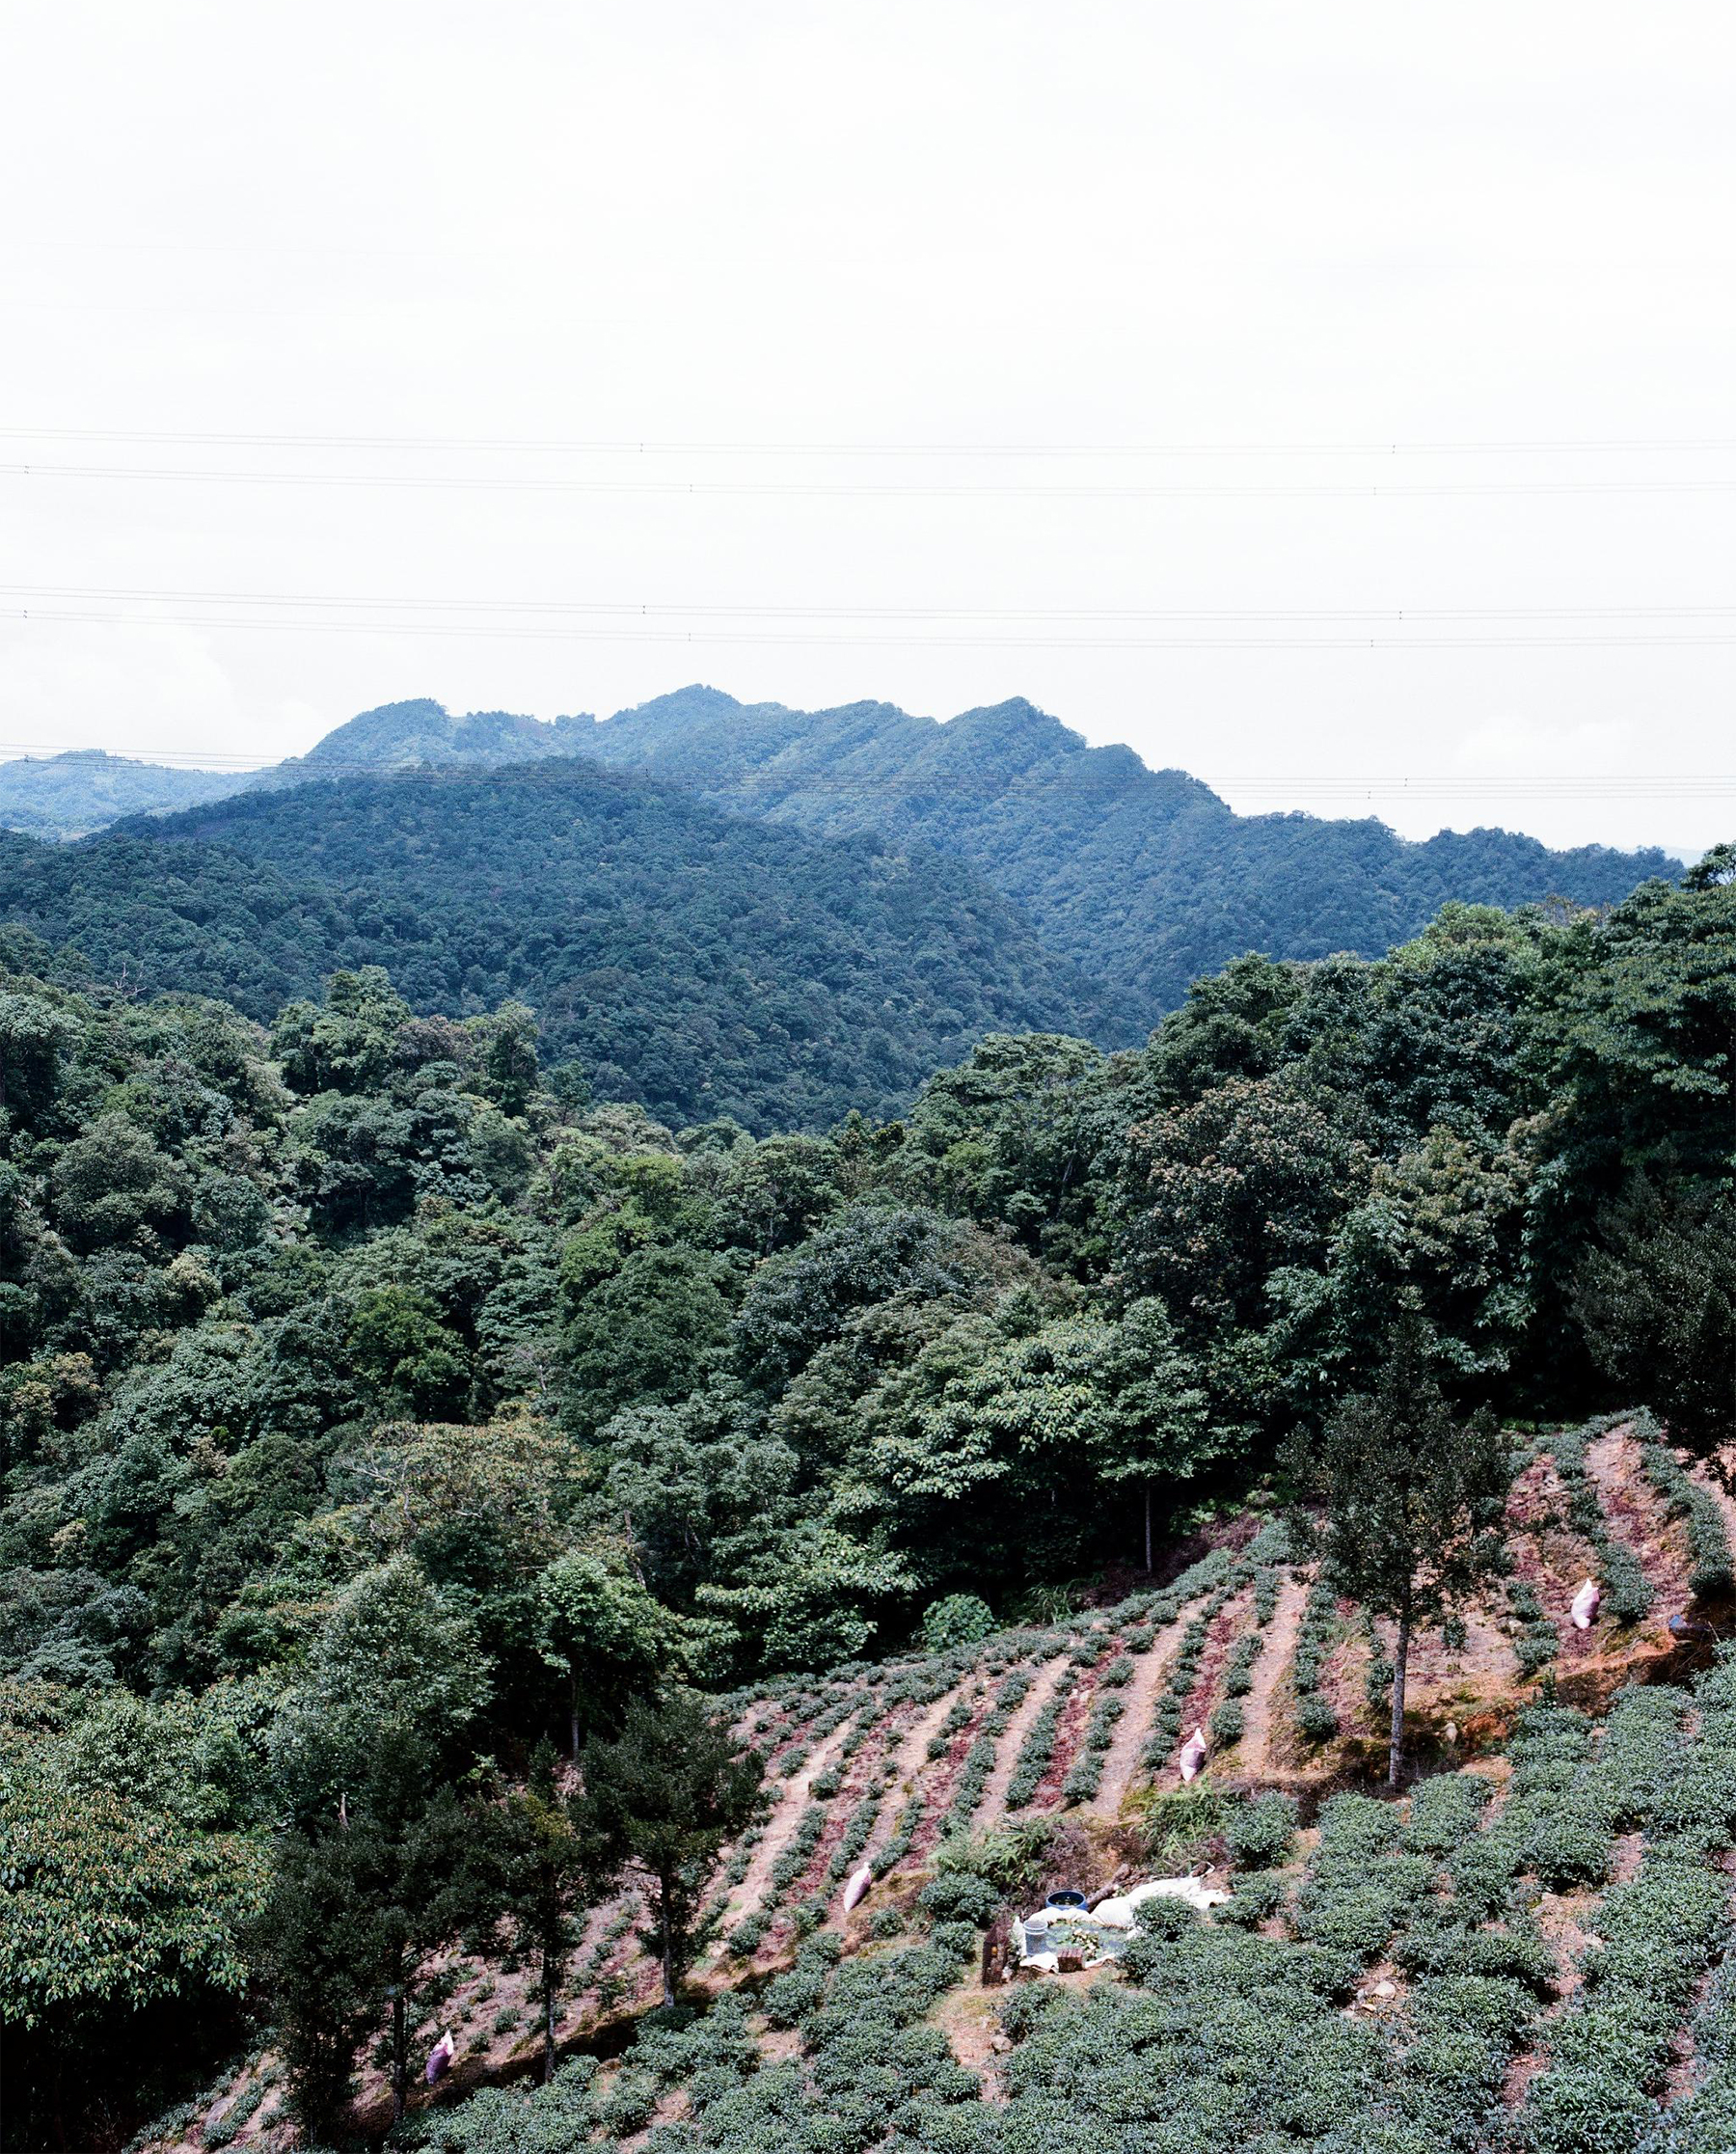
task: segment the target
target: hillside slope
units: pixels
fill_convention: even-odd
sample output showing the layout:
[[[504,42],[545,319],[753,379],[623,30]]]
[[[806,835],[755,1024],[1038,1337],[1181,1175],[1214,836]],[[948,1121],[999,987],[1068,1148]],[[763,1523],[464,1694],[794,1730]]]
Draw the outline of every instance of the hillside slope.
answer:
[[[1441,834],[1411,844],[1373,819],[1330,821],[1300,814],[1237,816],[1207,786],[1177,770],[1152,771],[1126,747],[1089,748],[1079,735],[1022,699],[965,713],[943,724],[873,702],[815,713],[742,703],[713,689],[693,687],[602,722],[557,721],[556,734],[616,767],[651,772],[693,788],[714,803],[830,832],[873,828],[902,843],[919,839],[969,859],[997,887],[1025,907],[1049,946],[1138,994],[1152,1019],[1180,1003],[1189,982],[1246,950],[1303,960],[1346,951],[1374,956],[1413,934],[1449,899],[1510,906],[1557,895],[1584,904],[1615,903],[1644,878],[1674,871],[1661,852],[1620,853],[1597,846],[1555,854],[1533,839],[1496,829]]]
[[[568,759],[480,774],[460,771],[257,792],[156,825],[129,827],[66,849],[13,836],[0,841],[0,916],[84,952],[99,978],[218,995],[263,1019],[338,968],[382,964],[417,1010],[460,1016],[514,995],[537,1009],[549,1060],[577,1057],[599,1097],[633,1099],[683,1123],[727,1113],[755,1129],[826,1125],[854,1108],[889,1113],[930,1074],[990,1032],[1036,1028],[1127,1041],[1135,1029],[1114,998],[1040,947],[1027,923],[963,865],[924,852],[909,859],[870,836],[839,843],[724,815],[668,788]]]
[[[1679,2154],[1712,2154],[1732,2086],[1720,2022],[1730,1990],[1701,1991],[1730,1934],[1730,1831],[1736,1819],[1736,1671],[1668,1628],[1684,1606],[1723,1627],[1731,1590],[1725,1502],[1677,1467],[1642,1414],[1533,1440],[1506,1519],[1515,1578],[1455,1644],[1425,1640],[1409,1719],[1422,1772],[1404,1799],[1359,1792],[1384,1721],[1370,1626],[1288,1565],[1282,1529],[1236,1530],[1163,1587],[1051,1625],[993,1633],[973,1646],[738,1693],[728,1705],[769,1768],[763,1819],[720,1864],[709,1895],[721,1938],[697,1985],[710,2010],[685,2036],[647,2024],[620,2057],[625,2021],[658,1997],[634,1890],[589,1911],[556,2028],[567,2067],[539,2091],[532,1974],[484,1954],[451,1955],[417,2050],[456,2030],[457,2064],[419,2112],[416,2143],[475,2154],[505,2144],[620,2148],[651,2115],[692,2117],[698,2135],[671,2146],[834,2145],[994,2154],[1044,2142],[1112,2154],[1126,2127],[1209,2104],[1225,2146],[1581,2151],[1624,2146],[1664,2114]],[[1220,1902],[1204,1921],[1187,1912],[1107,1961],[1011,1988],[978,1979],[977,1937],[1063,1886],[1090,1892],[1189,1869]],[[223,2079],[150,2143],[193,2151],[213,2135],[279,2154],[292,2145],[268,2056]],[[1566,1606],[1581,1576],[1602,1576],[1611,1614],[1579,1632]],[[1211,1727],[1214,1754],[1203,1778],[1183,1788],[1176,1753],[1195,1724]],[[390,2113],[380,2071],[363,2071],[358,2115],[377,2131]],[[1577,2137],[1586,2110],[1630,2126],[1627,2138]],[[1614,1949],[1595,1985],[1578,1960],[1595,1938]],[[874,1883],[853,1910],[842,1889],[859,1864]],[[1591,1505],[1568,1524],[1564,1489],[1584,1481]],[[1698,1519],[1670,1507],[1686,1486]]]
[[[0,762],[0,828],[21,831],[49,839],[72,839],[132,815],[171,812],[200,804],[233,792],[245,781],[231,774],[150,765],[99,750],[72,750],[55,756]]]
[[[583,756],[698,794],[711,805],[832,836],[874,832],[902,850],[917,842],[955,855],[1027,912],[1043,943],[1128,997],[1144,1025],[1180,1004],[1190,982],[1247,950],[1302,960],[1346,951],[1376,956],[1417,932],[1448,899],[1508,906],[1560,895],[1582,905],[1607,905],[1675,865],[1662,852],[1550,851],[1530,836],[1485,829],[1408,843],[1375,820],[1325,820],[1303,814],[1239,816],[1202,782],[1177,770],[1153,771],[1127,747],[1090,748],[1078,734],[1022,699],[966,713],[944,723],[870,701],[816,713],[741,701],[698,685],[607,719],[562,718],[548,723],[502,711],[452,715],[428,697],[384,705],[339,725],[305,756],[241,778],[122,766],[138,795],[110,794],[112,776],[77,794],[78,772],[62,769],[52,817],[41,822],[22,795],[15,814],[0,780],[0,822],[53,836],[95,830],[125,814],[234,793],[428,769],[488,768]]]

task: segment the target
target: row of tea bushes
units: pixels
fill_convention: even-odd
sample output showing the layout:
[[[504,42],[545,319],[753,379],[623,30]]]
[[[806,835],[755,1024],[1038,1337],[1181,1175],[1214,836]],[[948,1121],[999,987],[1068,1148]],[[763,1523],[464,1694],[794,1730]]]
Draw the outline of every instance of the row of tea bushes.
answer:
[[[1586,1463],[1590,1442],[1626,1417],[1613,1416],[1594,1421],[1578,1430],[1560,1432],[1548,1440],[1548,1447],[1568,1494],[1568,1519],[1574,1531],[1593,1548],[1607,1595],[1607,1612],[1625,1624],[1637,1622],[1650,1611],[1656,1596],[1641,1564],[1631,1549],[1613,1536]]]
[[[1722,1511],[1711,1493],[1692,1478],[1664,1439],[1664,1432],[1651,1413],[1641,1408],[1630,1417],[1646,1479],[1663,1501],[1668,1516],[1685,1524],[1690,1551],[1690,1591],[1698,1597],[1728,1593],[1736,1583],[1729,1540]]]

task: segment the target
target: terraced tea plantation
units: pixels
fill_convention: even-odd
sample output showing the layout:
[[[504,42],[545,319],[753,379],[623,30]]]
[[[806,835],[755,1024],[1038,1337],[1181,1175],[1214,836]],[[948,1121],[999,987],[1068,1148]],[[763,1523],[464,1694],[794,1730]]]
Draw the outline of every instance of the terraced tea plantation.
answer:
[[[704,2011],[627,2023],[656,1996],[632,1897],[594,1911],[564,1999],[562,2067],[549,2087],[531,2085],[534,2034],[522,1971],[455,1958],[424,2037],[452,2027],[460,2055],[449,2082],[401,2128],[404,2142],[470,2154],[644,2147],[648,2154],[850,2154],[868,2149],[1168,2154],[1203,2147],[1412,2154],[1447,2147],[1554,2154],[1725,2154],[1736,2147],[1736,1993],[1723,1958],[1736,1931],[1736,1671],[1706,1634],[1730,1627],[1729,1499],[1685,1470],[1642,1416],[1525,1440],[1507,1523],[1511,1569],[1503,1591],[1451,1636],[1424,1636],[1412,1657],[1410,1736],[1418,1779],[1397,1801],[1376,1786],[1391,1674],[1382,1631],[1292,1567],[1283,1528],[1247,1517],[1166,1586],[1044,1627],[1005,1631],[948,1652],[765,1685],[724,1703],[768,1763],[764,1811],[713,1882]],[[1119,1967],[984,1982],[984,1938],[1062,1884],[1085,1891],[1192,1868],[1230,1895],[1207,1919],[1178,1900],[1148,1901]],[[145,2144],[282,2143],[279,2072],[263,2056]],[[1206,1772],[1183,1787],[1177,1755],[1198,1726],[1211,1746]],[[1587,1576],[1604,1588],[1598,1621],[1578,1631],[1568,1606]],[[848,1913],[844,1884],[865,1864],[873,1883]]]

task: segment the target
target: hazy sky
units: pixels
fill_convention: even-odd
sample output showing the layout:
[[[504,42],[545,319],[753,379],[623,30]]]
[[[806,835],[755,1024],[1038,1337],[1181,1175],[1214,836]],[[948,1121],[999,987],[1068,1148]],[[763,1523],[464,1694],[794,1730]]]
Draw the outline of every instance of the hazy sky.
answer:
[[[1409,833],[1500,820],[1550,838],[1698,846],[1736,830],[1736,24],[1727,6],[1502,0],[1500,5],[857,4],[566,5],[8,0],[0,12],[0,754],[63,745],[260,760],[301,749],[357,708],[418,694],[462,707],[604,712],[693,679],[803,705],[880,697],[937,716],[1023,693],[1081,730],[1207,777],[1237,805],[1382,812]]]

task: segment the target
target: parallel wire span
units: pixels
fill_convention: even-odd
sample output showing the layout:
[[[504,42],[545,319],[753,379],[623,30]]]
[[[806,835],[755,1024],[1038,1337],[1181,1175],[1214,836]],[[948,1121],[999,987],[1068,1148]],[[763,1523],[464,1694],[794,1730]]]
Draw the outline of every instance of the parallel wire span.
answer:
[[[1288,795],[1333,798],[1406,795],[1423,798],[1485,797],[1492,793],[1536,799],[1625,797],[1665,798],[1736,793],[1736,774],[1578,775],[1564,777],[1384,775],[1335,777],[1264,773],[1221,774],[1208,780],[1174,770],[1148,773],[1218,788],[1283,790]],[[795,777],[770,772],[744,772],[729,782],[773,793],[821,791],[851,795],[967,794],[984,797],[1027,786],[1044,792],[1097,798],[1122,789],[1119,776],[1082,782],[1044,771],[1018,776],[998,788],[970,774],[912,773],[889,779],[810,774]],[[309,780],[351,770],[380,776],[410,769],[460,780],[490,765],[384,766],[367,759],[322,755],[283,760]],[[244,772],[279,769],[280,764],[244,756],[142,747],[124,750],[121,759],[203,770]],[[0,757],[34,761],[69,753],[115,752],[39,742],[0,741]],[[556,764],[569,758],[556,755],[537,760]]]
[[[0,440],[73,441],[306,450],[370,449],[432,451],[556,453],[621,455],[731,455],[994,459],[1108,458],[1370,457],[1530,454],[1722,453],[1736,450],[1736,439],[1593,439],[1344,443],[916,443],[708,441],[264,432],[238,432],[45,427],[0,427]]]
[[[442,476],[392,473],[283,472],[0,462],[0,477],[414,490],[481,491],[708,498],[968,498],[1062,500],[1490,498],[1613,495],[1722,495],[1736,491],[1736,478],[1654,478],[1377,484],[1289,484],[975,485],[959,483],[734,480],[618,480],[580,477]]]
[[[1658,606],[1431,608],[1073,608],[917,607],[504,599],[356,597],[331,593],[292,593],[0,583],[0,595],[25,599],[335,609],[400,613],[428,612],[676,619],[752,618],[815,620],[1065,621],[1316,621],[1398,624],[1406,621],[1713,619],[1736,617],[1736,605],[1711,603]]]
[[[148,615],[95,613],[91,611],[0,608],[0,617],[37,624],[74,624],[143,628],[172,626],[329,635],[378,636],[612,644],[1010,650],[1401,650],[1728,647],[1736,645],[1736,635],[1643,635],[1436,637],[1383,636],[1329,637],[1009,637],[952,635],[913,636],[739,631],[720,628],[661,629],[561,628],[412,621],[317,620],[289,617],[255,619],[231,615],[160,613]]]
[[[1731,647],[1736,636],[1335,637],[1006,638],[952,635],[917,637],[832,634],[745,633],[719,629],[664,630],[558,629],[372,621],[238,618],[234,616],[163,613],[147,616],[21,609],[9,613],[18,621],[129,627],[176,626],[330,635],[410,635],[432,638],[533,641],[545,642],[688,645],[1042,650],[1398,650]]]

